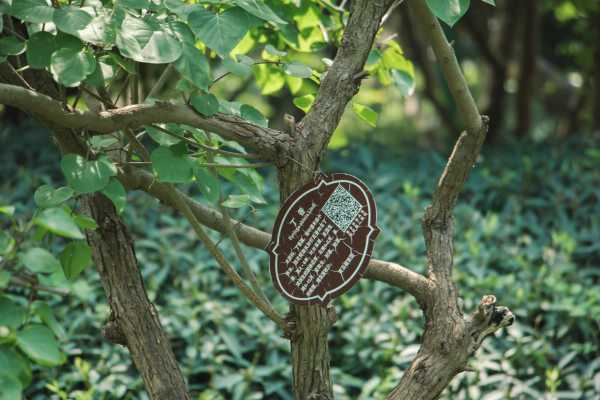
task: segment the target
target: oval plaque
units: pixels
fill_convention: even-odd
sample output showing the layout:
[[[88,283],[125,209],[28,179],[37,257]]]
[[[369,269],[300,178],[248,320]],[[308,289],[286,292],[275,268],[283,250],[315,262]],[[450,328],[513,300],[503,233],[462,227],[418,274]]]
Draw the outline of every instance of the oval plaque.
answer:
[[[299,304],[317,303],[324,304],[348,290],[363,276],[370,258],[374,241],[379,232],[376,222],[376,207],[372,194],[361,180],[351,175],[339,173],[323,176],[317,181],[308,183],[292,194],[284,203],[279,212],[274,225],[272,238],[266,249],[270,256],[270,271],[275,287],[290,301]]]

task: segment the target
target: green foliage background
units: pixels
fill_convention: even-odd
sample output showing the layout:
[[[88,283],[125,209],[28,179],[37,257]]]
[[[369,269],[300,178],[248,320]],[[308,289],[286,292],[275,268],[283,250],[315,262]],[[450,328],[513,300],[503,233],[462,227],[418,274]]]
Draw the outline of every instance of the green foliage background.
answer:
[[[487,149],[473,171],[456,212],[455,276],[467,310],[473,309],[482,295],[492,292],[515,313],[518,321],[497,339],[488,340],[472,362],[477,372],[460,374],[445,393],[444,399],[598,399],[600,395],[600,358],[598,349],[600,321],[599,263],[600,259],[600,147],[592,142],[571,140],[558,146],[552,143],[532,143]],[[149,295],[156,305],[196,399],[291,399],[289,345],[273,325],[248,303],[198,243],[186,222],[141,193],[130,194],[124,216],[136,237],[136,249]],[[339,318],[330,335],[335,389],[340,399],[383,399],[398,380],[417,348],[423,320],[416,302],[402,291],[377,282],[365,280],[335,302]],[[100,332],[109,312],[96,272],[91,267],[71,284],[72,295],[63,298],[42,293],[66,332],[60,343],[68,362],[56,368],[34,366],[32,383],[25,393],[27,399],[144,399],[143,386],[125,350],[102,339]],[[383,231],[374,250],[378,258],[394,260],[423,272],[426,255],[419,222],[445,158],[428,150],[397,154],[369,144],[338,150],[329,157],[324,170],[352,172],[369,183],[379,207],[379,223]],[[42,184],[64,185],[57,152],[48,142],[48,133],[35,125],[5,126],[0,134],[0,204],[15,204],[17,218],[26,221],[32,215],[34,190]],[[277,210],[276,177],[266,170],[267,205],[240,210],[242,220],[268,230]],[[285,310],[286,304],[269,283],[266,253],[249,248],[248,258],[278,310]],[[219,247],[235,262],[227,240],[223,238]]]

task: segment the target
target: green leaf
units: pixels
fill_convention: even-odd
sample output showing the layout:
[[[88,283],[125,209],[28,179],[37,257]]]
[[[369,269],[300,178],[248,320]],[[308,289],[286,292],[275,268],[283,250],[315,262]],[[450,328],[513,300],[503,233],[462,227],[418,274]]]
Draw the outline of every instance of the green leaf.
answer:
[[[150,126],[145,126],[144,128],[151,138],[160,145],[165,146],[170,146],[181,142],[181,140],[158,129],[154,127]],[[181,133],[176,131],[177,127],[172,124],[167,124],[166,128],[178,134]],[[165,126],[160,125],[164,128]]]
[[[265,50],[269,53],[276,56],[281,57],[288,55],[286,51],[281,51],[277,49],[273,46],[271,44],[267,44],[265,47]]]
[[[56,37],[48,32],[41,31],[32,35],[28,40],[26,58],[27,56],[27,61],[30,67],[36,69],[42,69],[50,66],[51,55],[57,49]]]
[[[0,38],[0,55],[17,55],[21,54],[25,51],[26,47],[26,42],[22,41],[14,36],[7,36]]]
[[[88,216],[80,214],[75,214],[73,218],[77,225],[82,229],[88,229],[93,230],[97,229],[98,225],[94,219]]]
[[[303,96],[297,97],[293,99],[293,103],[296,107],[300,109],[306,113],[308,112],[314,102],[315,98],[315,96],[311,94],[308,94]]]
[[[60,264],[54,255],[45,249],[37,247],[28,249],[25,253],[18,254],[20,260],[30,271],[37,273],[52,273],[58,268],[60,268]]]
[[[116,168],[109,159],[105,157],[101,157],[97,160],[88,161],[79,155],[71,154],[66,154],[61,161],[61,168],[65,176],[70,187],[74,189],[77,193],[90,193],[98,191],[104,188],[109,182],[111,176],[115,176],[117,172]]]
[[[85,29],[92,20],[92,16],[82,9],[74,6],[63,6],[56,9],[53,16],[53,20],[57,29],[66,33],[76,36],[78,36],[79,31]]]
[[[4,206],[0,206],[0,214],[4,214],[12,217],[13,216],[15,211],[15,207],[11,205],[6,205]]]
[[[0,256],[4,256],[10,253],[14,248],[16,243],[13,237],[7,232],[3,230],[1,231],[0,232]]]
[[[219,111],[219,102],[217,98],[212,94],[208,93],[208,94],[197,95],[193,95],[190,99],[190,103],[195,110],[206,117],[210,117]]]
[[[367,106],[352,102],[352,108],[355,113],[360,119],[364,121],[372,127],[376,127],[378,115],[374,110]]]
[[[226,59],[229,54],[241,40],[249,29],[251,25],[248,14],[240,8],[235,7],[227,10],[221,14],[217,14],[201,8],[197,9],[189,14],[188,20],[190,27],[196,36],[210,48]]]
[[[174,13],[182,19],[187,20],[190,13],[199,8],[197,4],[189,4],[185,3],[180,0],[164,0],[163,4],[165,5],[168,10]]]
[[[35,191],[34,196],[34,200],[37,206],[41,208],[45,208],[54,207],[59,205],[72,197],[74,193],[73,189],[69,187],[61,187],[57,189],[53,189],[51,185],[42,185]]]
[[[88,244],[83,241],[73,241],[65,247],[59,256],[63,271],[66,277],[70,280],[72,280],[79,276],[83,270],[92,264],[92,254],[91,249]]]
[[[268,120],[264,117],[260,111],[253,107],[245,104],[241,106],[240,111],[241,117],[258,125],[264,127],[268,127]]]
[[[108,184],[101,192],[110,199],[113,203],[118,214],[120,214],[124,209],[126,202],[126,193],[125,189],[121,183],[115,178],[111,178]]]
[[[223,60],[223,65],[227,71],[237,76],[244,78],[249,77],[252,73],[252,66],[245,63],[239,63],[234,61],[230,59]]]
[[[78,50],[67,48],[61,48],[53,53],[51,57],[51,71],[54,78],[57,82],[67,87],[73,87],[77,86],[89,75],[93,73],[96,67],[95,58],[86,49]]]
[[[255,67],[255,75],[257,84],[261,90],[261,94],[266,95],[272,94],[280,90],[285,84],[285,79],[286,75],[281,71],[281,69],[271,65],[266,65],[262,64]]]
[[[41,365],[51,367],[61,365],[66,361],[66,357],[60,350],[57,342],[51,331],[45,326],[38,324],[30,324],[17,333],[17,346],[32,360]]]
[[[218,202],[220,195],[220,184],[219,180],[211,171],[204,167],[199,167],[195,169],[195,175],[197,179],[200,189],[203,194],[209,202],[214,203]]]
[[[313,72],[311,68],[301,63],[296,62],[284,63],[284,71],[288,74],[292,76],[303,78],[310,78]]]
[[[45,302],[37,300],[32,305],[32,309],[35,314],[37,314],[43,323],[52,330],[56,337],[62,340],[66,338],[66,333],[63,327],[58,322],[52,310],[49,305]]]
[[[151,1],[149,0],[119,0],[119,4],[122,6],[133,9],[147,9],[151,8]]]
[[[176,61],[174,65],[178,72],[186,79],[195,86],[207,92],[209,86],[212,81],[209,64],[203,52],[198,49],[195,44],[195,39],[192,33],[186,25],[179,23],[173,24],[174,30],[178,35],[183,44],[181,57]]]
[[[10,281],[12,275],[9,271],[5,270],[0,270],[0,289],[5,289]]]
[[[470,5],[470,0],[425,0],[428,6],[434,15],[451,27],[466,13]]]
[[[27,359],[26,359],[13,348],[3,344],[0,348],[0,371],[0,375],[12,376],[18,379],[23,386],[26,387],[31,383],[32,377],[31,367]],[[0,382],[0,387],[4,386]],[[0,399],[4,398],[0,395]]]
[[[182,54],[182,45],[172,33],[154,17],[150,16],[143,19],[136,18],[127,14],[123,20],[120,28],[117,32],[116,43],[122,55],[136,61],[141,62],[156,64],[170,63],[176,61]]]
[[[414,93],[415,87],[415,82],[413,76],[406,72],[400,70],[392,69],[390,72],[392,79],[394,83],[399,89],[401,94],[406,97],[410,96]]]
[[[246,194],[241,194],[243,195],[229,195],[228,198],[221,204],[225,207],[232,208],[240,208],[246,206],[250,204],[250,196]]]
[[[78,239],[84,239],[84,236],[71,216],[65,209],[58,207],[50,208],[44,210],[34,218],[33,223],[42,227],[55,234],[69,238]]]
[[[115,31],[110,14],[101,9],[95,9],[95,15],[92,15],[80,8],[72,6],[64,6],[55,10],[53,19],[56,26],[60,31],[76,36],[87,42],[100,46],[114,43],[115,37]]]
[[[52,22],[54,9],[48,5],[48,3],[44,0],[13,0],[11,9],[10,10],[10,14],[19,19],[26,22],[37,23],[43,23]]]
[[[1,375],[0,373],[0,400],[22,400],[22,394],[23,386],[19,380],[14,376],[5,374],[3,370]],[[13,368],[12,365],[7,368]]]
[[[493,6],[496,6],[495,0],[480,0],[483,1],[485,3],[489,4]]]
[[[239,6],[249,13],[259,18],[275,24],[284,25],[288,23],[277,15],[277,14],[262,1],[256,0],[234,0],[234,4]]]
[[[13,302],[5,296],[0,296],[0,326],[5,326],[15,330],[22,324],[24,323],[27,315],[27,311],[26,308]]]
[[[158,177],[161,182],[182,183],[190,182],[193,177],[193,164],[186,154],[186,146],[184,142],[170,147],[161,146],[154,150],[151,155],[152,166]]]

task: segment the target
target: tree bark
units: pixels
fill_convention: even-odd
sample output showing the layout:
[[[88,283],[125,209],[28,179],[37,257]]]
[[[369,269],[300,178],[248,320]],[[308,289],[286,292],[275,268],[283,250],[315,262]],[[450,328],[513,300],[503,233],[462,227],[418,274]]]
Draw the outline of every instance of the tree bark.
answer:
[[[83,197],[84,206],[90,216],[96,220],[99,226],[97,230],[87,232],[88,240],[112,313],[103,333],[105,337],[113,342],[125,345],[129,348],[133,360],[143,379],[151,399],[155,400],[172,399],[190,399],[184,376],[180,370],[167,337],[160,324],[156,310],[148,299],[138,267],[130,235],[125,224],[117,214],[111,202],[101,194],[94,194]],[[0,82],[22,86],[27,85],[55,100],[60,100],[60,96],[48,73],[44,71],[27,71],[26,80],[21,80],[8,65],[4,64],[0,68]],[[62,154],[75,153],[86,157],[89,152],[77,131],[58,126],[33,111],[34,115],[52,131],[55,140]]]
[[[111,309],[111,315],[103,333],[109,340],[127,346],[134,362],[143,379],[151,399],[161,400],[172,399],[191,399],[186,386],[185,380],[172,351],[169,340],[160,323],[157,311],[147,296],[142,277],[138,267],[132,239],[126,226],[117,214],[111,201],[99,193],[83,196],[83,207],[86,213],[98,223],[98,229],[86,233],[88,242],[93,249],[93,258]]]
[[[523,46],[521,50],[521,56],[517,103],[517,117],[516,136],[525,137],[529,133],[531,126],[531,116],[534,93],[536,74],[536,67],[539,17],[537,0],[523,0],[522,8],[523,18],[521,19],[523,27],[522,38]]]

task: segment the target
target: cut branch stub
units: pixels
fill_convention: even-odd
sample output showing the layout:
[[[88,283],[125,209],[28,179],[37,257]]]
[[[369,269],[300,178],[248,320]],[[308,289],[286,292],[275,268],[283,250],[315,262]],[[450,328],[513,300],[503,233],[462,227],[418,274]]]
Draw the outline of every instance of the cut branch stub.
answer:
[[[376,206],[372,195],[364,183],[351,175],[343,174],[332,174],[317,181],[308,183],[295,192],[286,200],[279,213],[275,223],[273,237],[267,248],[270,255],[270,269],[274,285],[287,299],[297,304],[327,304],[331,299],[340,295],[351,288],[363,275],[367,267],[375,239],[379,232],[376,222]]]

